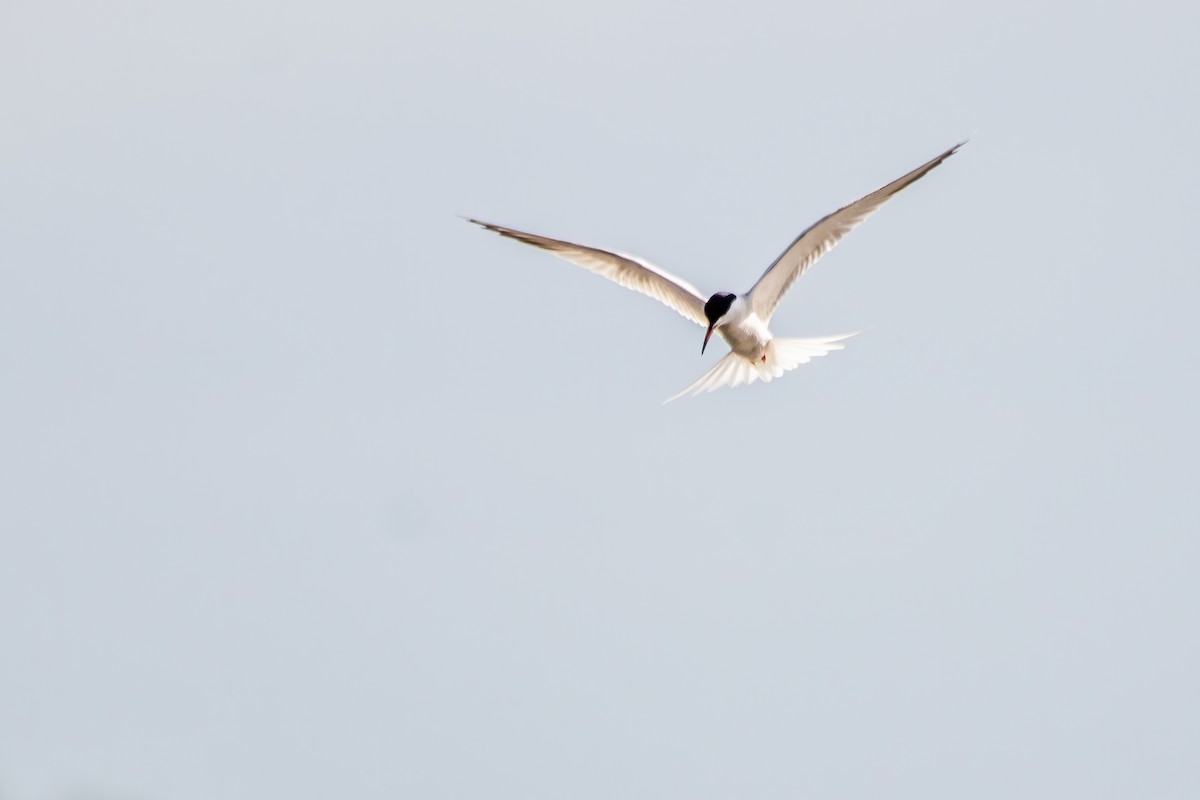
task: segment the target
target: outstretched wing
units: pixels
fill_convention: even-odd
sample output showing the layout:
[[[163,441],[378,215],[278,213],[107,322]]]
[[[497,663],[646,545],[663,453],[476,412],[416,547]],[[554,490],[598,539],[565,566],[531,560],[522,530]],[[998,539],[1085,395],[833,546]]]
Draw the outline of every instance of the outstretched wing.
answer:
[[[704,313],[705,297],[691,284],[638,257],[581,245],[528,233],[473,219],[467,220],[504,236],[544,249],[564,259],[626,287],[658,300],[700,326],[707,327],[708,323]]]
[[[765,272],[748,294],[748,302],[761,319],[768,321],[785,292],[804,271],[837,244],[840,239],[860,224],[890,198],[934,169],[963,145],[965,140],[896,180],[826,216],[802,232]]]

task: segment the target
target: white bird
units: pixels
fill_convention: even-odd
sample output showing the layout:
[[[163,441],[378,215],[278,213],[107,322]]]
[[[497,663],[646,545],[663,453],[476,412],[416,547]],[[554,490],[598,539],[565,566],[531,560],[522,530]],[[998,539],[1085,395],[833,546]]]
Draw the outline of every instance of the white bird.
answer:
[[[923,177],[959,149],[965,140],[901,177],[822,218],[801,233],[768,268],[750,290],[742,295],[721,291],[706,298],[695,286],[636,256],[545,237],[477,220],[468,220],[496,233],[540,248],[624,286],[656,299],[706,329],[701,355],[715,329],[727,342],[731,350],[697,381],[664,402],[724,387],[770,381],[816,357],[844,348],[841,342],[854,334],[809,338],[776,338],[767,327],[782,296],[795,280],[808,268],[896,193]]]

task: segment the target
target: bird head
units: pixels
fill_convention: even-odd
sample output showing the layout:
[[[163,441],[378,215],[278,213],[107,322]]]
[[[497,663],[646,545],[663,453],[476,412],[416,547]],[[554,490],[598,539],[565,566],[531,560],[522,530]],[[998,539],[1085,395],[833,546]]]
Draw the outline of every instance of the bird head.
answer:
[[[727,292],[717,292],[711,296],[704,306],[704,312],[709,324],[704,339],[702,347],[702,356],[714,329],[729,311],[737,295]]]

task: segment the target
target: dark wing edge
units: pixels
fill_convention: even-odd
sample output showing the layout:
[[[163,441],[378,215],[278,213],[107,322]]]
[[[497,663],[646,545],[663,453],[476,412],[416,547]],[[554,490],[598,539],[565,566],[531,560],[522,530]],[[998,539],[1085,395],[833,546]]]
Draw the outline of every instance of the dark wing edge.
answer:
[[[505,237],[542,249],[592,272],[607,278],[620,285],[656,299],[698,325],[707,326],[707,320],[704,314],[705,297],[691,284],[636,256],[573,243],[521,231],[464,216],[465,220]]]
[[[747,294],[752,308],[764,321],[769,320],[781,298],[794,282],[805,270],[833,248],[844,236],[860,224],[890,198],[927,174],[960,149],[969,140],[964,140],[901,177],[824,217],[803,231],[767,269]]]

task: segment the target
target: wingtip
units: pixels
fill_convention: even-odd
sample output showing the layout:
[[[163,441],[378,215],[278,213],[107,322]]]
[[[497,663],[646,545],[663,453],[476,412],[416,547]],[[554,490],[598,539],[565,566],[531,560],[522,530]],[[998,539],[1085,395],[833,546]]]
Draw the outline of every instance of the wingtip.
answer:
[[[934,166],[940,164],[945,160],[957,153],[963,146],[969,142],[969,137],[957,143],[943,153],[934,160]]]
[[[507,236],[513,238],[519,238],[521,237],[513,235],[522,233],[495,223],[491,223],[477,218],[459,215],[461,218],[467,222],[478,226],[488,231],[496,233],[502,236]]]

